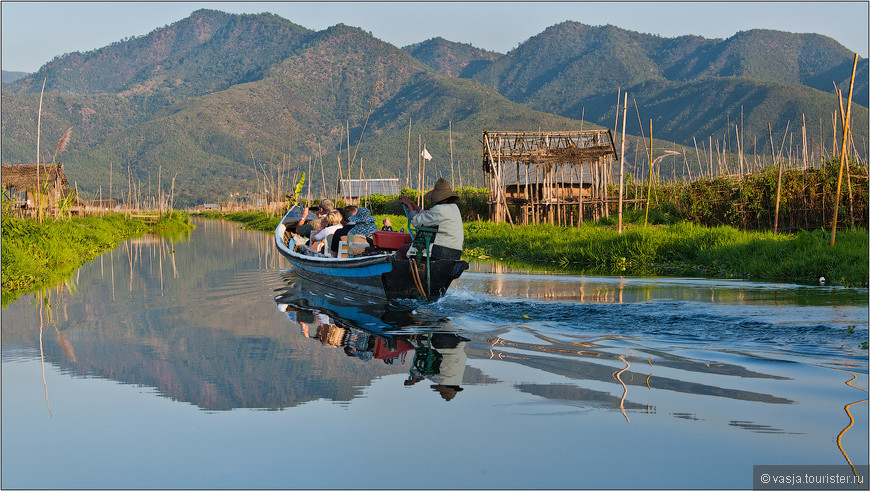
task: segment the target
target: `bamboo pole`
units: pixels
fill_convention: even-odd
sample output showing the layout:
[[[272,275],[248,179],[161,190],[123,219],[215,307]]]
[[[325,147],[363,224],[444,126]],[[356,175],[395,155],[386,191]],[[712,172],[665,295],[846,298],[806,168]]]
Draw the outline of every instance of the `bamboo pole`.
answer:
[[[743,169],[743,162],[744,158],[743,154],[746,147],[743,146],[743,135],[744,137],[743,128],[743,103],[740,106],[740,168]]]
[[[449,137],[450,153],[451,175],[451,189],[455,189],[454,163],[453,152],[452,128],[452,119],[449,123]]]
[[[803,170],[807,170],[808,160],[807,138],[806,131],[806,127],[805,114],[802,113],[802,142],[803,166]]]
[[[627,92],[624,94],[623,115],[623,128],[620,155],[620,171],[619,194],[618,217],[618,234],[622,233],[623,210],[624,162],[625,143],[626,133],[626,126]],[[582,192],[582,183],[581,185],[581,194]]]
[[[36,164],[37,174],[36,191],[37,197],[37,221],[42,224],[42,196],[40,172],[40,150],[41,128],[41,116],[43,101],[44,89],[47,78],[44,78],[41,91],[38,112],[37,135],[37,146],[36,144],[37,152]]]
[[[502,187],[501,175],[500,171],[501,167],[501,152],[500,150],[497,162],[493,162],[493,155],[491,147],[489,144],[489,139],[485,137],[485,143],[490,163],[493,168],[496,182],[495,186],[496,190],[496,197],[497,209],[502,203],[504,206],[504,212],[513,230],[514,224],[509,210],[507,205],[506,196]],[[501,217],[500,213],[496,214],[500,219]],[[501,149],[501,144],[499,144],[499,148]]]
[[[407,142],[407,161],[405,181],[405,188],[411,189],[410,178],[410,155],[411,133],[411,118],[409,117],[408,137]]]
[[[530,214],[534,214],[534,206],[533,201],[530,195],[529,169],[529,163],[526,163],[525,167],[526,185],[525,193],[525,197],[528,203],[528,209]],[[529,222],[528,217],[526,216],[524,221],[527,225]]]
[[[340,162],[340,158],[337,154],[337,162],[339,170],[340,175],[339,176],[339,194],[342,200],[346,202],[344,185],[343,170],[342,166]],[[340,155],[340,150],[339,153]]]
[[[775,208],[774,225],[773,234],[776,235],[778,227],[778,217],[780,200],[781,186],[782,167],[782,163],[780,162],[778,170],[778,176],[776,197]],[[774,165],[776,162],[776,158],[772,136],[772,128],[770,123],[768,123],[769,134],[771,145],[771,149],[773,161]]]
[[[684,183],[689,182],[691,182],[692,178],[691,168],[690,168],[685,152],[685,148],[682,148],[682,154],[684,159],[684,163],[686,168],[686,174],[684,177],[683,181]]]
[[[322,178],[322,195],[325,199],[327,197],[325,181],[325,172],[324,168],[322,148],[321,147],[320,142],[318,142],[318,149]]]
[[[348,169],[347,173],[348,179],[348,194],[350,191],[350,183],[352,176],[352,172],[350,152],[349,126],[349,120],[346,120],[347,155],[347,159]],[[349,199],[349,195],[345,197]]]
[[[571,200],[573,203],[573,192],[574,186],[573,188],[574,180],[574,164],[572,163],[569,169],[570,188],[570,194]],[[570,213],[571,217],[569,223],[573,224],[573,213]],[[573,206],[572,205],[571,210],[573,210]],[[582,185],[581,188],[582,190]]]
[[[726,129],[725,134],[723,137],[723,159],[725,163],[727,171],[730,174],[733,167],[731,164],[731,153],[733,153],[730,138],[730,113],[726,113]]]
[[[417,154],[418,156],[417,189],[418,193],[416,200],[418,202],[418,206],[422,211],[422,166],[421,162],[422,158],[422,135],[418,133],[418,150]]]
[[[129,160],[128,159],[127,167],[128,183],[128,187],[127,204],[128,214],[127,218],[129,219],[132,214],[132,180]],[[79,200],[78,189],[76,185],[76,199]]]
[[[157,191],[157,197],[158,201],[157,202],[158,214],[162,214],[162,191],[161,187],[162,167],[161,163],[158,168]],[[100,195],[101,193],[101,186],[100,188]],[[100,200],[102,201],[102,194]],[[101,205],[101,209],[103,208]]]
[[[649,180],[647,194],[644,227],[646,227],[648,223],[648,219],[650,203],[650,198],[652,187],[653,161],[652,160],[653,147],[652,128],[652,119],[650,119],[650,129],[649,152]]]
[[[851,177],[850,166],[847,158],[846,163],[847,179],[850,207],[850,229],[854,229],[854,215],[852,191],[851,182]],[[841,117],[845,119],[845,114],[842,102],[842,96],[841,91],[837,88],[835,83],[835,90],[837,94],[838,98],[839,105],[839,109]],[[851,141],[851,132],[850,130],[849,135]]]
[[[857,52],[854,56],[852,72],[850,80],[850,88],[847,103],[846,112],[843,125],[843,141],[841,149],[840,162],[834,212],[832,222],[832,231],[830,247],[833,248],[835,243],[837,221],[838,217],[838,211],[839,205],[843,170],[847,149],[846,145],[848,140],[847,135],[849,131],[849,125],[851,114],[851,104],[855,77],[858,59]]]
[[[711,177],[711,179],[714,174],[713,159],[713,154],[712,135],[710,135],[709,138],[709,163],[711,170],[711,174],[710,172]],[[716,170],[720,170],[719,174],[721,174],[721,170],[721,168]]]

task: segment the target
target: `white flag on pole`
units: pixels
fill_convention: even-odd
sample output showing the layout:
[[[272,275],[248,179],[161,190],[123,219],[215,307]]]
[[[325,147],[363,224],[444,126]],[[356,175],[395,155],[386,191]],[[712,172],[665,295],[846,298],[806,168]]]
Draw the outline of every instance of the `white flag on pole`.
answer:
[[[431,160],[432,158],[431,154],[429,153],[425,147],[424,148],[421,154],[421,156],[426,160]]]

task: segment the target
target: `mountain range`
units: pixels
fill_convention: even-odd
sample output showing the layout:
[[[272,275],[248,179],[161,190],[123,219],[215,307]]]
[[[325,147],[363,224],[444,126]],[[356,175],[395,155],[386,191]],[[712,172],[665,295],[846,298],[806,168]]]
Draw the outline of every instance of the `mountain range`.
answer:
[[[637,120],[652,120],[658,148],[731,138],[738,122],[745,137],[757,137],[759,154],[766,150],[768,122],[780,140],[788,123],[800,140],[800,122],[806,121],[810,149],[830,151],[833,145],[832,114],[838,107],[832,81],[847,92],[853,54],[826,36],[762,30],[744,31],[722,41],[693,36],[665,38],[608,26],[594,27],[570,21],[553,26],[504,55],[437,38],[399,49],[358,28],[339,24],[317,32],[272,14],[238,15],[202,9],[173,24],[93,51],[60,55],[34,73],[10,82],[3,74],[2,163],[33,162],[36,152],[36,125],[40,93],[45,80],[40,147],[45,161],[63,161],[69,180],[90,193],[127,190],[130,180],[146,189],[167,188],[174,177],[177,207],[226,199],[232,193],[248,193],[276,180],[293,181],[310,169],[313,195],[347,175],[350,160],[352,177],[410,177],[416,186],[417,156],[422,145],[435,157],[426,167],[427,176],[461,174],[465,183],[482,185],[480,136],[483,130],[570,130],[614,127],[617,91],[628,91],[630,101],[628,127],[630,149],[642,132]],[[859,151],[866,154],[868,115],[868,59],[860,59],[853,100],[854,140]],[[54,156],[54,143],[69,128],[74,128],[68,152]],[[662,173],[683,173],[682,163],[673,170],[663,165]]]

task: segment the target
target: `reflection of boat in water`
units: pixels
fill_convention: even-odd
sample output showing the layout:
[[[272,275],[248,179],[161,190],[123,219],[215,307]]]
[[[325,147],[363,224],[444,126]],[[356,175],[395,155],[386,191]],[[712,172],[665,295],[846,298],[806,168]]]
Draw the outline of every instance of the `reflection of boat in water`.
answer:
[[[435,300],[443,296],[453,280],[457,279],[468,266],[468,262],[449,260],[429,260],[424,257],[401,259],[397,257],[394,250],[372,247],[372,251],[360,256],[337,258],[324,254],[305,252],[304,245],[297,248],[291,237],[286,237],[286,223],[298,222],[301,217],[301,210],[295,205],[287,213],[276,228],[275,235],[276,247],[290,262],[301,277],[339,290],[381,299],[422,299]]]
[[[274,298],[280,310],[286,313],[292,322],[299,323],[302,336],[318,341],[326,347],[342,349],[346,355],[365,361],[379,360],[387,364],[405,363],[409,352],[413,351],[406,387],[426,379],[434,382],[429,386],[446,400],[450,400],[460,391],[466,362],[465,345],[469,340],[452,329],[430,326],[405,307],[346,294],[336,295],[322,285],[302,280],[294,270],[287,270],[282,275],[285,284]]]

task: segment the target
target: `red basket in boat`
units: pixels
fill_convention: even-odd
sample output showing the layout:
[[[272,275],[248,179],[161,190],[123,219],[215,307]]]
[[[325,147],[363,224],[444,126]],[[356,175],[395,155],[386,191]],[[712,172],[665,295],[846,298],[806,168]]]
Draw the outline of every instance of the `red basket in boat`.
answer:
[[[401,245],[412,242],[412,238],[411,234],[407,233],[388,231],[376,231],[374,234],[374,243],[376,247],[384,249],[389,249],[393,250],[398,249]]]

